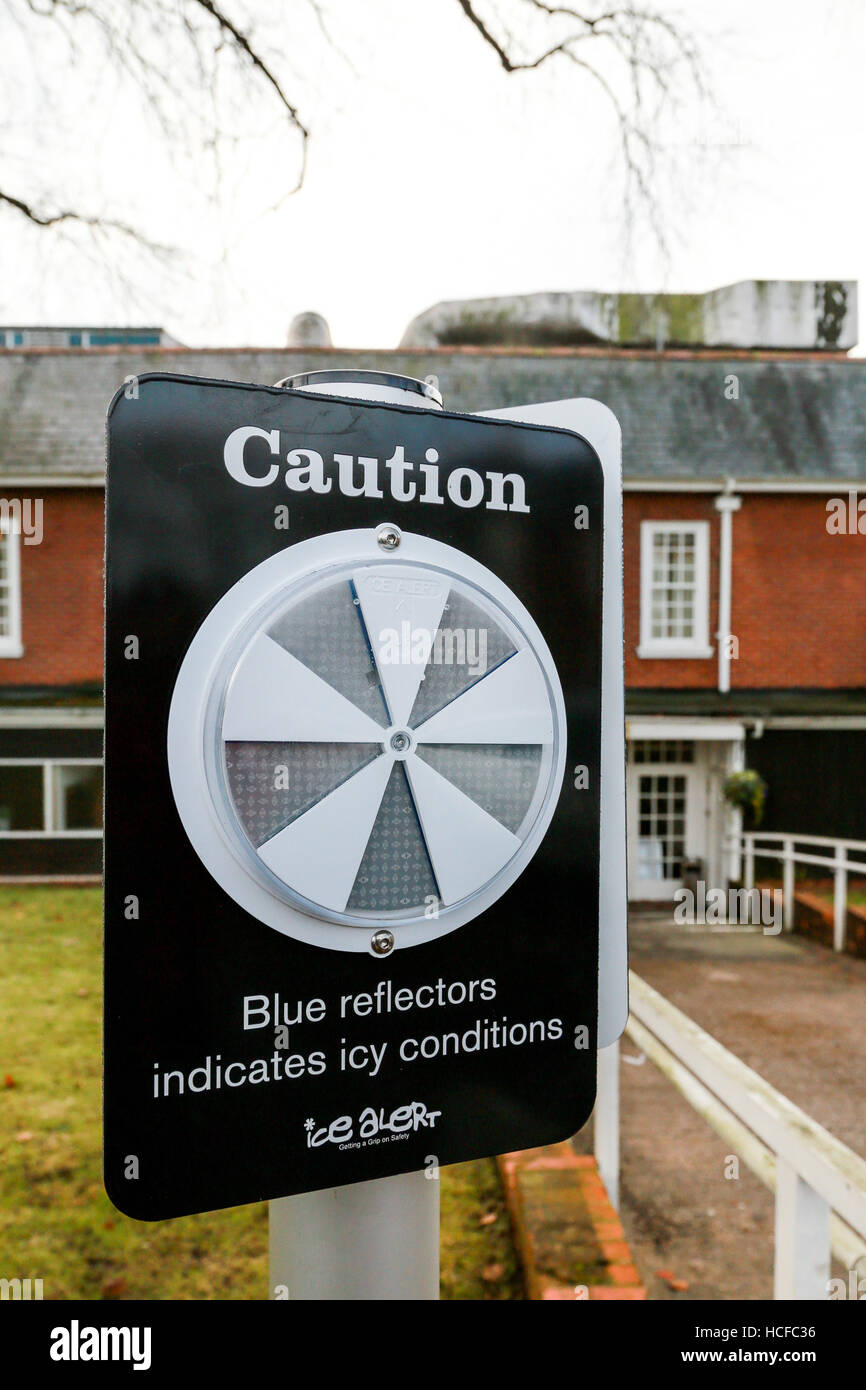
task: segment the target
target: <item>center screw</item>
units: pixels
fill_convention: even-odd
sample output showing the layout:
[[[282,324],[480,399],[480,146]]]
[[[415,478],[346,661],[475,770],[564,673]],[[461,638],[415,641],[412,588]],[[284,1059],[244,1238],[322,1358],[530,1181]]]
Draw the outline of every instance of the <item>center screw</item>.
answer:
[[[384,929],[380,929],[374,933],[371,939],[371,948],[374,953],[381,956],[389,954],[393,948],[395,943],[393,934],[389,931]]]

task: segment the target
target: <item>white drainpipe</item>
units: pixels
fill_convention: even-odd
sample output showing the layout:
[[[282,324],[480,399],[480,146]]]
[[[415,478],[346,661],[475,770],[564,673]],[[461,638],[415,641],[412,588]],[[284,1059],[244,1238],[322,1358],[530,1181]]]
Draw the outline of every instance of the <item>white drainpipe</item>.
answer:
[[[734,480],[729,478],[725,493],[716,497],[715,506],[720,514],[719,624],[716,636],[718,644],[718,690],[726,694],[730,689],[730,664],[729,639],[731,635],[732,553],[732,523],[733,513],[741,508],[742,498],[732,495]]]

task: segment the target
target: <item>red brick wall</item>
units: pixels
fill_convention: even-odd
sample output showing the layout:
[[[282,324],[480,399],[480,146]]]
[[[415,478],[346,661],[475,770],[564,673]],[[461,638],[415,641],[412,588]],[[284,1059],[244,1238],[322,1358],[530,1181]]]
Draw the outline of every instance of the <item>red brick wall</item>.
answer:
[[[43,491],[43,541],[37,546],[20,543],[23,658],[0,658],[0,686],[47,685],[65,686],[102,681],[103,662],[103,518],[104,496],[101,488],[68,490],[51,488]],[[25,493],[6,491],[2,495],[10,500],[15,496],[37,497],[36,490]]]
[[[827,495],[762,495],[744,496],[742,508],[733,518],[734,556],[732,627],[740,642],[739,660],[732,664],[732,685],[743,687],[866,687],[866,535],[832,535],[827,533]]]
[[[735,688],[853,688],[866,686],[866,535],[829,535],[826,529],[828,494],[743,494],[741,509],[733,514],[732,634],[739,640],[739,656],[731,662],[731,687]],[[713,688],[717,685],[718,578],[720,519],[711,494],[626,493],[624,500],[626,683],[631,688]],[[636,656],[640,635],[640,524],[642,520],[692,520],[710,520],[710,641],[715,653],[710,659],[646,660]]]
[[[739,659],[731,663],[731,687],[866,687],[866,535],[829,535],[826,530],[826,495],[745,494],[733,521],[734,554],[732,628],[739,641]],[[102,680],[103,564],[103,493],[97,489],[48,490],[43,495],[44,540],[38,546],[21,545],[23,658],[0,658],[0,685],[72,685]],[[640,634],[640,521],[645,520],[706,520],[710,522],[710,642],[715,652],[718,621],[719,518],[712,494],[627,492],[624,499],[626,682],[630,688],[716,688],[718,658],[643,660],[636,655]]]

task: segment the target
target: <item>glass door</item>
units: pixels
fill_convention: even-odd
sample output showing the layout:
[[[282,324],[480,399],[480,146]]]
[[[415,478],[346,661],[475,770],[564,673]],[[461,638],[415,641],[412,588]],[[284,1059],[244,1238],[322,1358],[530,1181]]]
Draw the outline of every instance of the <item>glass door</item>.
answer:
[[[671,901],[676,889],[682,886],[686,859],[704,854],[701,803],[705,798],[704,775],[695,765],[695,745],[688,741],[643,740],[635,742],[630,749],[628,785],[629,896],[632,900]]]

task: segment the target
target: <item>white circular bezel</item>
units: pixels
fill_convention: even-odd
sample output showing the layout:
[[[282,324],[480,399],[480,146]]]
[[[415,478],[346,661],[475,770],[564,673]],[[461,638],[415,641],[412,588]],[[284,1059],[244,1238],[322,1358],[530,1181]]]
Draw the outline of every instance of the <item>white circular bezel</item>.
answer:
[[[168,725],[168,762],[172,790],[181,821],[199,858],[225,892],[254,917],[283,934],[325,949],[372,953],[369,941],[380,922],[373,914],[350,925],[331,921],[311,904],[308,911],[288,901],[251,865],[248,843],[240,830],[233,836],[213,797],[210,745],[213,737],[213,709],[239,641],[263,609],[288,589],[348,565],[417,564],[441,571],[487,595],[520,633],[543,671],[553,711],[553,749],[545,796],[531,828],[511,859],[489,883],[453,907],[442,906],[437,917],[398,920],[381,913],[381,924],[394,933],[395,949],[432,941],[466,924],[494,903],[516,880],[536,851],[550,823],[561,790],[566,758],[565,707],[558,675],[543,636],[526,608],[493,573],[450,545],[403,531],[398,549],[386,555],[377,541],[379,527],[327,534],[287,548],[256,566],[221,598],[199,628],[183,660],[172,697]]]

